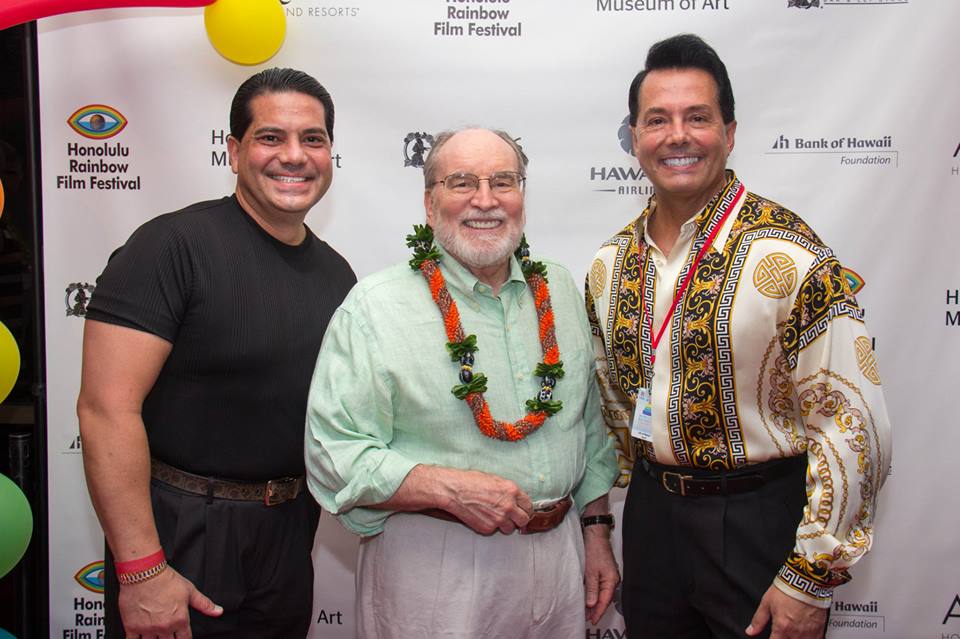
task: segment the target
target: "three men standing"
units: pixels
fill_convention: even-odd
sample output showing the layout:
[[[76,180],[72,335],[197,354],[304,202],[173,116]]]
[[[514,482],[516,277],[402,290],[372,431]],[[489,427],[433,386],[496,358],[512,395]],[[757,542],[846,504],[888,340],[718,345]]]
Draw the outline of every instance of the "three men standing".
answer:
[[[610,547],[607,493],[618,472],[613,448],[600,420],[600,404],[617,441],[621,481],[631,483],[624,512],[624,611],[629,632],[644,637],[821,637],[833,588],[849,579],[847,568],[869,550],[876,500],[890,461],[889,427],[870,339],[836,257],[797,215],[747,190],[726,164],[736,132],[732,89],[722,60],[696,36],[679,36],[654,45],[629,94],[634,153],[656,190],[646,211],[602,246],[590,270],[586,318],[568,272],[555,263],[531,261],[523,238],[526,156],[507,134],[474,128],[438,136],[424,167],[426,223],[410,237],[413,260],[366,278],[333,313],[355,280],[347,264],[303,225],[304,216],[330,187],[333,107],[328,94],[310,76],[290,70],[266,70],[241,85],[231,110],[230,160],[238,182],[235,196],[189,207],[146,223],[112,257],[89,306],[79,404],[87,482],[107,539],[107,636],[154,636],[304,636],[312,606],[311,548],[318,512],[303,488],[303,422],[307,383],[328,320],[329,330],[310,386],[306,440],[309,489],[363,540],[358,569],[357,631],[364,637],[401,637],[440,631],[454,637],[501,636],[523,627],[527,637],[582,637],[585,614],[596,622],[607,607],[619,577]],[[598,355],[600,390],[595,385],[591,349]]]
[[[623,516],[623,609],[630,636],[670,639],[772,635],[773,639],[822,637],[833,588],[849,580],[847,569],[870,549],[877,494],[890,463],[890,431],[872,347],[857,303],[832,252],[800,218],[778,204],[750,192],[726,165],[736,134],[733,93],[724,64],[714,50],[696,36],[682,34],[653,45],[628,94],[634,153],[656,192],[642,214],[600,247],[588,276],[587,305],[595,342],[605,417],[618,442],[621,482],[630,484]]]
[[[333,103],[327,91],[310,75],[290,69],[267,69],[246,80],[237,91],[231,107],[228,152],[237,183],[234,196],[193,205],[143,224],[110,259],[89,305],[84,335],[82,384],[78,405],[87,483],[107,541],[106,578],[106,628],[108,637],[303,637],[310,627],[313,575],[310,553],[320,512],[304,486],[303,437],[307,387],[326,324],[356,279],[346,261],[305,226],[304,217],[328,190],[332,179]]]

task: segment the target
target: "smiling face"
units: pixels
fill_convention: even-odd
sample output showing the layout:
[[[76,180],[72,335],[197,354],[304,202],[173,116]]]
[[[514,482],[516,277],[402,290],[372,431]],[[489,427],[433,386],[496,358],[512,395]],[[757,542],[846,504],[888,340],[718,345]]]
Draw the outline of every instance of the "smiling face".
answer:
[[[249,102],[253,119],[241,140],[228,137],[228,151],[232,169],[237,175],[237,197],[244,209],[273,235],[275,230],[302,228],[303,218],[329,188],[332,178],[331,146],[324,122],[324,108],[316,98],[297,92],[263,93]]]
[[[735,121],[723,124],[716,83],[707,71],[694,68],[652,70],[644,79],[638,93],[638,117],[633,136],[633,148],[640,165],[654,186],[659,204],[689,216],[695,215],[725,184],[726,160],[734,146]]]
[[[440,244],[456,259],[481,280],[496,288],[505,280],[509,270],[509,258],[519,243],[525,222],[522,186],[507,192],[496,192],[490,188],[489,180],[483,179],[477,190],[470,194],[457,194],[441,183],[430,185],[425,194],[426,218]],[[520,171],[517,155],[505,141],[490,131],[479,129],[470,129],[459,132],[449,139],[438,151],[436,178],[440,180],[453,173],[468,173],[484,178],[501,171]]]

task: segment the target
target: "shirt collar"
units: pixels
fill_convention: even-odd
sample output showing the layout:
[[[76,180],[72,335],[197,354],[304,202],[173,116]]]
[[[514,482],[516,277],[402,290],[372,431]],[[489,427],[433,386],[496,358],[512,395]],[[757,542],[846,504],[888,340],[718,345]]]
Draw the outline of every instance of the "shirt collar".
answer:
[[[681,227],[681,237],[688,238],[691,234],[691,227],[695,226],[699,233],[707,226],[711,219],[722,214],[716,203],[737,179],[735,172],[731,169],[726,169],[726,181],[723,186],[713,198],[699,211],[688,219]],[[647,206],[636,220],[636,228],[639,236],[646,236],[646,224],[655,210],[657,205],[655,193],[648,200]]]
[[[488,285],[482,282],[467,268],[463,265],[442,246],[437,241],[436,246],[441,255],[440,262],[448,288],[457,290],[464,294],[472,297],[483,294],[490,295],[492,290]],[[507,279],[501,287],[501,295],[508,291],[515,290],[518,286],[525,288],[527,284],[517,259],[514,255],[510,255],[510,268]]]

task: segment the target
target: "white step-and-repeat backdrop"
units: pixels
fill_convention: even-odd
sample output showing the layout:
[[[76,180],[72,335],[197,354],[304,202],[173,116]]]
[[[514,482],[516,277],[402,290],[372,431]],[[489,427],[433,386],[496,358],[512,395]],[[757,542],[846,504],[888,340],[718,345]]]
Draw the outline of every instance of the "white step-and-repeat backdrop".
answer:
[[[925,0],[335,0],[282,0],[287,20],[287,41],[268,65],[291,66],[314,74],[332,93],[336,106],[335,181],[329,193],[308,217],[308,224],[349,259],[360,277],[405,257],[404,236],[422,217],[422,150],[440,129],[475,123],[511,130],[531,158],[528,186],[528,236],[535,249],[583,275],[598,244],[640,211],[652,188],[628,153],[626,90],[652,42],[679,32],[697,32],[718,50],[731,72],[739,125],[731,164],[750,189],[781,202],[805,217],[848,266],[876,346],[895,435],[893,471],[880,498],[875,550],[854,570],[854,581],[836,591],[829,637],[960,639],[960,503],[952,476],[960,443],[955,397],[960,363],[960,268],[955,241],[960,229],[960,84],[958,78],[960,3]],[[240,82],[260,67],[242,67],[220,57],[207,41],[200,9],[123,9],[62,16],[39,22],[49,423],[51,638],[96,638],[102,631],[102,538],[84,487],[76,414],[83,308],[109,253],[149,217],[233,190],[225,143],[229,103]],[[313,637],[353,637],[353,577],[357,540],[324,515],[314,553],[317,572]],[[118,133],[98,140],[79,134],[69,120],[90,122],[92,105]],[[587,638],[622,638],[622,618],[612,609]]]

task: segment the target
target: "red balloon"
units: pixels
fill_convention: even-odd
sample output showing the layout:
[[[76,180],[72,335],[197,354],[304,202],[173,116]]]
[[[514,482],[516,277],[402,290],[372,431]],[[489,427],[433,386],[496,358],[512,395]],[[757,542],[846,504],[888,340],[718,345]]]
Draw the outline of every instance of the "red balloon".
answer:
[[[3,0],[0,4],[0,30],[22,23],[54,15],[88,10],[112,8],[135,7],[200,7],[212,4],[216,0]]]

